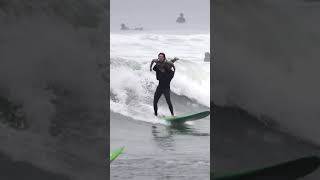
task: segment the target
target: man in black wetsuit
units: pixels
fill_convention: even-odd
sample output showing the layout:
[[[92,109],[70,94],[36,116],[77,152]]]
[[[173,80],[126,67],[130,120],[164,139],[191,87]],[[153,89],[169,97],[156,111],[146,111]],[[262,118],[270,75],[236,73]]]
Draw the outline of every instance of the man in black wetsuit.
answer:
[[[173,62],[167,61],[164,53],[159,53],[158,58],[158,60],[153,60],[151,64],[150,69],[151,70],[152,65],[155,61],[156,63],[156,64],[153,68],[154,71],[156,71],[156,77],[158,81],[159,79],[159,83],[155,92],[154,97],[153,105],[154,107],[154,113],[156,117],[158,114],[157,112],[158,108],[157,103],[163,93],[170,110],[172,116],[174,116],[173,108],[170,97],[170,83],[173,77],[175,72],[175,68],[173,64]]]

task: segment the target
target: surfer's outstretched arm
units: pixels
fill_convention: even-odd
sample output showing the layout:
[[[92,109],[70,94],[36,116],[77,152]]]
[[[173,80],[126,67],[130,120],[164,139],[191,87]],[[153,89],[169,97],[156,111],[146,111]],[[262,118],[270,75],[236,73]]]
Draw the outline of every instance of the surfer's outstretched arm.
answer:
[[[176,57],[175,57],[170,61],[173,63],[178,60],[180,59]]]

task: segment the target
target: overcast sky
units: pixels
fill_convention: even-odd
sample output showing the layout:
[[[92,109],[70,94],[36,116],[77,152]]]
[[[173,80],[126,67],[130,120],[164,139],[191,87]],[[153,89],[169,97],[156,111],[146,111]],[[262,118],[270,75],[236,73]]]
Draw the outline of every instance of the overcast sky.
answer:
[[[182,11],[187,21],[186,26],[194,28],[209,29],[210,25],[210,0],[111,0],[110,12],[111,22],[111,30],[116,30],[120,28],[120,24],[123,23],[127,24],[130,27],[137,27],[141,26],[147,29],[168,29],[173,28],[177,26],[176,19]]]

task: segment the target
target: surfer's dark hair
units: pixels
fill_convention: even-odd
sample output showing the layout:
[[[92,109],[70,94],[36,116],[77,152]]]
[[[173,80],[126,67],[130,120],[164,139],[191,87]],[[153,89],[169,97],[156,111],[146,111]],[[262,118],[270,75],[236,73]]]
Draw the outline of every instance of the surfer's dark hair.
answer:
[[[160,56],[158,55],[163,55],[165,60],[166,58],[166,57],[165,53],[161,52],[157,55]]]

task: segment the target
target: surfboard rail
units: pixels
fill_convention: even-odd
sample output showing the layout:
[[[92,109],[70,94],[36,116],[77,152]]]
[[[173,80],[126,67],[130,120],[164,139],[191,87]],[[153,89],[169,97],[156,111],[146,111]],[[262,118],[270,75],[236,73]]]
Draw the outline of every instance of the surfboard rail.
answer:
[[[276,180],[291,180],[303,177],[311,173],[317,169],[320,165],[320,158],[316,156],[308,156],[274,165],[261,168],[254,169],[235,172],[215,173],[211,173],[211,180],[265,180],[269,179]]]
[[[201,111],[203,112],[195,113],[188,114],[176,116],[166,116],[162,117],[162,119],[168,121],[168,122],[177,123],[182,123],[188,121],[193,121],[201,119],[206,117],[210,115],[210,111]]]

